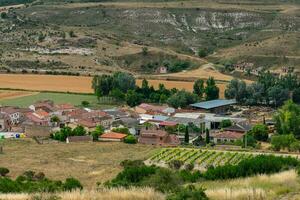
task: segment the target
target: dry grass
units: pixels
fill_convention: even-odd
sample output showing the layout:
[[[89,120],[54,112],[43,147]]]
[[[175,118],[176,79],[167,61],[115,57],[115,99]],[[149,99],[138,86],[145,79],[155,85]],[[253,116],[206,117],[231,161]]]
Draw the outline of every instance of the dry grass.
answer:
[[[284,13],[289,13],[293,11],[295,7],[299,9],[299,6],[294,4],[277,4],[257,3],[249,1],[250,2],[244,2],[248,4],[239,3],[241,2],[227,4],[220,1],[202,0],[198,0],[196,1],[193,0],[189,1],[182,1],[160,2],[116,2],[94,3],[80,3],[66,4],[62,7],[72,8],[91,7],[96,7],[102,5],[110,7],[123,8],[197,8],[216,9],[237,10],[235,9],[242,10],[251,11],[268,12],[276,10],[279,10]]]
[[[296,172],[294,170],[290,170],[272,175],[260,175],[252,177],[225,181],[211,181],[200,184],[205,188],[207,188],[206,193],[208,197],[214,200],[241,200],[245,199],[252,200],[256,200],[273,199],[276,197],[292,192],[299,191],[300,187],[299,179]]]
[[[142,145],[130,145],[122,143],[99,142],[97,143],[72,143],[74,144],[56,143],[39,145],[29,139],[23,139],[21,140],[5,140],[0,143],[4,149],[4,154],[1,154],[0,160],[0,166],[10,168],[10,177],[14,178],[27,170],[41,171],[45,173],[47,177],[57,180],[63,180],[68,177],[73,177],[79,179],[84,186],[86,188],[90,189],[96,187],[97,181],[102,183],[115,177],[122,169],[119,164],[122,161],[126,159],[146,159],[154,153],[156,148],[152,146]]]
[[[43,200],[50,199],[56,197],[63,200],[119,200],[161,200],[165,199],[164,195],[155,191],[150,188],[135,188],[125,189],[119,188],[117,189],[105,189],[98,191],[94,190],[90,191],[82,191],[66,192],[54,194],[36,194],[32,195],[26,194],[0,194],[0,200],[30,200],[34,198]]]

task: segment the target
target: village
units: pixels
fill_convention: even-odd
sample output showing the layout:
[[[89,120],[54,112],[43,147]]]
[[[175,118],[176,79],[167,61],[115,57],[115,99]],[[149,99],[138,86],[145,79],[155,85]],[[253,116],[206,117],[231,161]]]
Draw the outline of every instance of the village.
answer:
[[[55,135],[66,127],[81,130],[76,134],[66,135],[62,141],[67,143],[97,141],[108,141],[127,142],[126,138],[133,138],[132,143],[139,143],[147,145],[167,146],[178,146],[182,144],[187,145],[204,146],[208,143],[214,145],[228,147],[242,147],[244,135],[256,124],[261,124],[265,123],[269,128],[271,134],[274,126],[271,115],[274,110],[260,108],[256,116],[250,115],[255,113],[254,108],[238,106],[236,100],[217,99],[217,100],[206,101],[192,104],[187,108],[183,109],[176,109],[166,105],[159,105],[146,103],[142,103],[132,108],[123,106],[105,110],[77,107],[67,103],[61,104],[56,104],[50,100],[42,100],[34,103],[27,108],[23,108],[8,106],[1,107],[0,124],[0,138],[3,139],[13,138],[17,139],[28,138],[33,138],[38,142],[43,142],[55,139]],[[209,141],[205,143],[207,137],[209,137]]]

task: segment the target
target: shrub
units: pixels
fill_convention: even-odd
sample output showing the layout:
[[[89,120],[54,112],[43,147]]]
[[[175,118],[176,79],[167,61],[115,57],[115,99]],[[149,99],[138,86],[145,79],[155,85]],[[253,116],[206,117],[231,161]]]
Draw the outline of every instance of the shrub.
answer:
[[[180,172],[179,170],[179,175],[182,180],[182,181],[186,182],[190,182],[193,183],[199,180],[202,176],[202,174],[198,171],[193,172],[186,170],[181,170]]]
[[[208,200],[208,198],[205,193],[205,190],[202,188],[201,187],[196,189],[195,186],[191,185],[189,185],[186,187],[181,189],[175,193],[171,194],[172,195],[167,196],[167,200]]]
[[[185,169],[189,171],[192,171],[194,169],[194,165],[195,164],[189,163],[185,165]]]
[[[125,143],[132,144],[136,144],[137,142],[136,136],[135,138],[133,135],[128,135],[124,140]]]
[[[256,124],[256,125],[252,127],[253,128],[249,131],[249,135],[250,133],[256,140],[261,141],[267,141],[268,139],[268,127],[266,125],[262,124]]]
[[[299,152],[300,150],[300,145],[299,141],[294,141],[296,142],[291,143],[289,149],[291,151],[295,152]]]
[[[117,133],[121,133],[129,135],[130,133],[128,128],[126,127],[120,127],[118,128],[113,128],[112,131]]]
[[[81,189],[79,190],[83,189],[83,187],[79,181],[77,179],[73,178],[67,178],[64,184],[63,185],[63,189],[66,191],[70,191],[78,189]]]
[[[242,160],[238,165],[232,165],[228,164],[223,166],[213,167],[209,168],[204,174],[204,177],[209,180],[225,179],[229,179],[241,177],[245,177],[254,175],[259,174],[269,174],[278,172],[286,168],[286,167],[291,168],[295,167],[300,163],[297,159],[289,157],[282,157],[270,155],[260,155],[250,159]]]
[[[178,170],[178,168],[179,170],[184,163],[182,162],[184,161],[179,160],[173,160],[168,163],[170,168]]]
[[[222,129],[223,128],[230,127],[232,124],[231,120],[227,119],[223,120],[222,120],[220,125]]]
[[[4,176],[3,177],[5,176],[10,172],[9,169],[1,167],[0,170],[0,176]]]
[[[91,104],[87,101],[82,101],[81,104],[83,107],[87,107]]]
[[[121,162],[120,165],[125,168],[128,167],[137,167],[144,166],[144,164],[142,160],[132,160],[134,161],[130,160],[125,160]]]

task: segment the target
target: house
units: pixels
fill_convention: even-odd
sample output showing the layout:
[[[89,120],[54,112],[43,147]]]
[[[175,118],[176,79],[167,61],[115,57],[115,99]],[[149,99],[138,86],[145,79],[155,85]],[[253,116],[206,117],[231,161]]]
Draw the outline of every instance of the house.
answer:
[[[8,115],[4,113],[0,113],[0,132],[12,130],[11,129],[10,119]]]
[[[1,107],[1,109],[0,109],[2,113],[6,113],[9,117],[11,125],[15,125],[20,123],[21,122],[21,118],[22,114],[19,110],[19,108],[13,107],[7,106],[9,107]]]
[[[232,143],[238,140],[242,140],[244,135],[243,133],[232,131],[224,131],[217,133],[214,135],[212,135],[212,136],[214,143],[218,144],[223,143]]]
[[[103,110],[106,114],[110,115],[114,120],[117,120],[122,118],[126,118],[130,117],[130,114],[124,111],[119,109],[113,108],[114,109],[109,109]]]
[[[250,129],[251,131],[252,125],[247,121],[243,121],[236,123],[233,125],[229,127],[223,129],[227,131],[232,131],[241,133],[245,133],[249,131]]]
[[[161,74],[166,74],[168,71],[167,67],[163,66],[160,67],[156,69],[156,73]]]
[[[82,142],[92,142],[93,140],[94,139],[90,136],[86,135],[84,136],[68,136],[66,139],[66,143]]]
[[[172,135],[163,130],[161,130],[153,128],[154,129],[142,129],[140,135],[138,139],[138,142],[142,144],[154,145],[161,146],[176,146],[180,145],[180,141],[177,137],[176,135]]]
[[[49,114],[42,110],[39,110],[39,111],[31,113],[27,113],[26,115],[26,119],[24,123],[23,124],[35,125],[44,126],[49,126],[50,123]]]
[[[29,106],[30,109],[34,111],[38,110],[40,109],[45,111],[46,112],[50,113],[55,111],[54,102],[50,100],[41,100],[43,101],[39,101],[35,103],[34,104]]]
[[[106,133],[102,134],[99,138],[100,141],[112,141],[119,142],[124,141],[124,140],[127,136],[126,134],[111,132]]]
[[[135,107],[135,112],[139,114],[143,114],[160,115],[170,115],[174,113],[175,113],[175,109],[167,106],[161,106],[149,104],[143,103],[138,106]]]
[[[222,114],[227,113],[227,112],[232,104],[233,105],[237,103],[235,99],[229,99],[231,100],[223,99],[219,99],[215,100],[207,101],[191,104],[190,105],[191,107],[198,110],[213,113]]]

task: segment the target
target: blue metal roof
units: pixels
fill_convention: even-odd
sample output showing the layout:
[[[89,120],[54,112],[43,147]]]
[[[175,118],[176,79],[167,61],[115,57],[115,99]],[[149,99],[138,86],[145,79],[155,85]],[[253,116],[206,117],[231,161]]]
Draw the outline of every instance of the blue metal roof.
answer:
[[[198,108],[206,109],[210,109],[219,107],[224,106],[235,104],[236,104],[236,100],[234,99],[227,100],[225,99],[219,99],[215,100],[207,101],[191,104],[190,105],[190,106]]]

